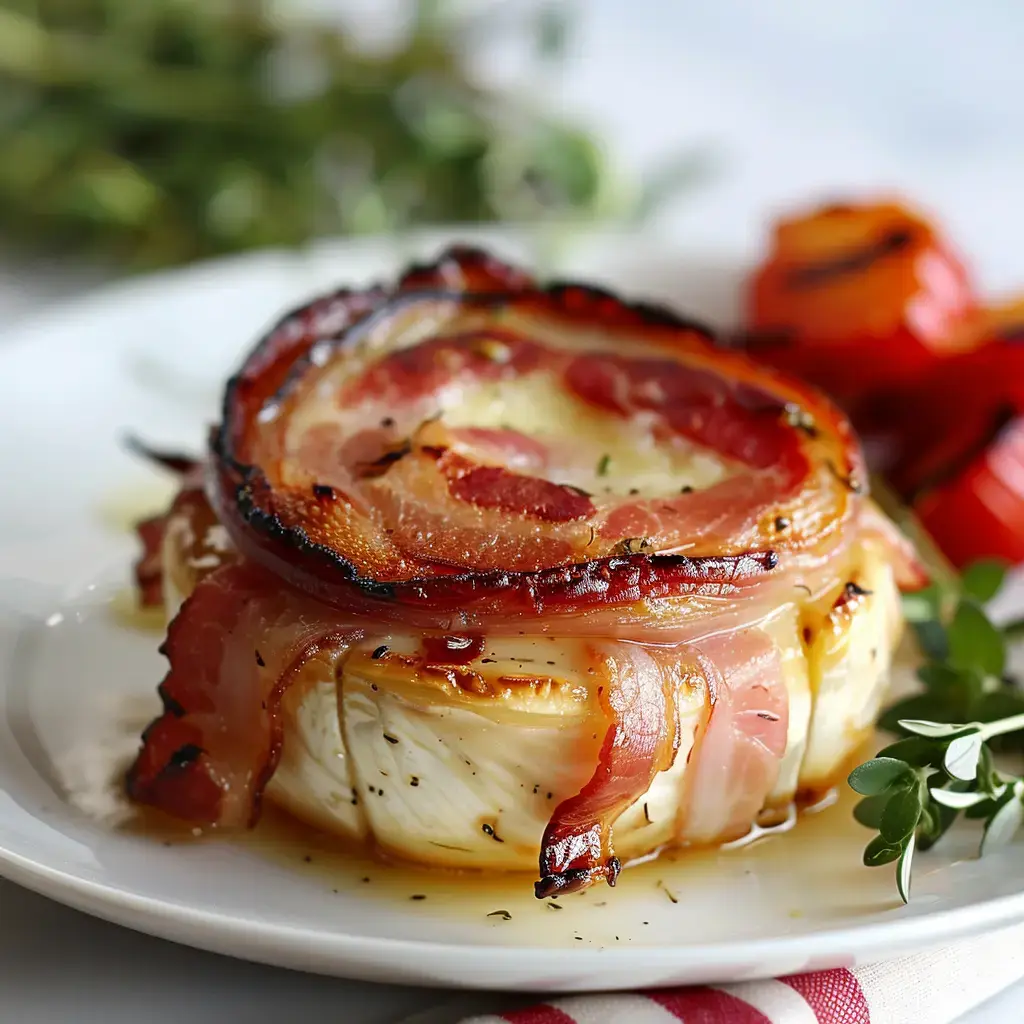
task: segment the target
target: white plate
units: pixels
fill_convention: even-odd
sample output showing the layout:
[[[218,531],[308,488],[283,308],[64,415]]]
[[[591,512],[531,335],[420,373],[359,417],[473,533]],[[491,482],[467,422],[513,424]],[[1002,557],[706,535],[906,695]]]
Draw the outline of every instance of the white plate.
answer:
[[[792,832],[737,850],[681,857],[626,871],[618,886],[564,899],[556,912],[533,899],[527,877],[500,882],[415,876],[344,857],[272,824],[247,841],[164,842],[95,819],[109,793],[111,766],[135,748],[138,724],[152,713],[161,667],[157,635],[127,627],[114,614],[134,552],[133,538],[112,520],[160,501],[167,485],[127,455],[119,443],[125,431],[139,432],[154,443],[198,447],[226,374],[272,316],[323,287],[387,274],[412,253],[430,255],[440,239],[368,242],[319,248],[302,256],[265,253],[121,285],[37,318],[0,346],[0,702],[0,873],[57,900],[134,928],[211,950],[289,967],[382,981],[505,989],[581,990],[748,978],[868,961],[1024,917],[1024,859],[1017,848],[980,863],[973,858],[977,836],[960,831],[938,850],[919,857],[912,904],[903,908],[896,896],[891,869],[863,869],[859,854],[868,835],[850,819],[850,800],[802,820]],[[632,239],[593,238],[562,254],[562,269],[621,284],[637,295],[676,298],[685,309],[727,317],[741,267],[699,251],[668,258]],[[504,237],[499,252],[528,256],[528,241]]]

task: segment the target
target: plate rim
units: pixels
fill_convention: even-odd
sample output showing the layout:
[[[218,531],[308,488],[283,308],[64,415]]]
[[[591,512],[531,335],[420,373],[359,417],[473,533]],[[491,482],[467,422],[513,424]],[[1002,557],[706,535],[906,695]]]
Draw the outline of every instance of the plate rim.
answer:
[[[193,942],[179,938],[170,925],[200,927],[215,942],[200,947],[226,955],[277,965],[291,958],[273,955],[283,947],[288,954],[309,952],[308,942],[316,941],[320,953],[336,958],[350,954],[382,961],[386,968],[378,976],[404,975],[403,984],[421,984],[437,971],[408,970],[424,955],[451,963],[464,959],[468,949],[489,971],[499,967],[529,973],[532,962],[563,957],[582,972],[598,971],[614,958],[625,969],[633,966],[665,971],[703,964],[712,971],[738,964],[806,958],[809,944],[813,944],[814,961],[838,966],[884,959],[904,952],[928,949],[1019,921],[1024,915],[1024,891],[914,917],[852,925],[777,937],[712,942],[708,944],[569,947],[456,944],[356,935],[212,912],[183,903],[151,897],[77,876],[11,851],[0,839],[0,875],[35,892],[133,930],[188,945]],[[627,985],[587,986],[578,991],[620,991],[632,988]],[[244,939],[248,953],[232,953],[226,944]],[[330,967],[306,966],[308,973],[337,974]],[[772,976],[753,967],[744,976],[751,979]],[[497,990],[505,985],[458,985],[458,987]],[[925,942],[921,933],[941,931],[941,937]],[[252,956],[252,949],[263,949],[267,955]]]

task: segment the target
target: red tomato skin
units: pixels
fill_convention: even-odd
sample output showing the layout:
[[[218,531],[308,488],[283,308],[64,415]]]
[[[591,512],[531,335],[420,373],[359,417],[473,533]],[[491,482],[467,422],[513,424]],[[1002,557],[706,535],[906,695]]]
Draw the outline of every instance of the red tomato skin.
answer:
[[[912,384],[938,360],[981,343],[977,332],[964,329],[978,317],[978,303],[966,268],[952,246],[930,222],[899,201],[831,204],[778,220],[775,226],[771,251],[754,274],[748,288],[745,342],[752,355],[811,382],[828,392],[857,422],[859,405],[876,391]]]
[[[1018,417],[1002,431],[994,443],[951,481],[930,491],[915,502],[914,508],[922,524],[953,564],[960,569],[979,558],[998,558],[1013,564],[1024,562],[1024,418]]]

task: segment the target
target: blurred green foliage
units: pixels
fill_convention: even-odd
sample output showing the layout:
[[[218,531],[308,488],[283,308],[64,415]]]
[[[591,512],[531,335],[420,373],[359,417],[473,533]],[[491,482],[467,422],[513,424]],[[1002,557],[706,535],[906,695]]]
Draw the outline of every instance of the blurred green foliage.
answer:
[[[441,0],[410,2],[410,30],[391,51],[366,50],[337,24],[325,25],[263,0],[0,0],[0,237],[5,244],[110,260],[129,267],[152,267],[256,247],[297,245],[317,236],[385,231],[416,224],[586,216],[600,208],[605,177],[600,148],[588,134],[543,116],[513,96],[488,91],[472,82],[466,67],[466,33]],[[552,60],[566,32],[557,7],[547,5],[536,22],[537,61]]]

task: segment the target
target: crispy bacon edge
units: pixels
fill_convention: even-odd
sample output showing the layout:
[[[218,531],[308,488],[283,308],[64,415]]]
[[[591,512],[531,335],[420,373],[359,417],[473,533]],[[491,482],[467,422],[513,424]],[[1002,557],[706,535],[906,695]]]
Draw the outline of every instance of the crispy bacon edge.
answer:
[[[604,558],[537,572],[464,572],[429,566],[429,573],[398,581],[362,575],[344,552],[311,541],[299,523],[287,523],[271,510],[272,487],[261,467],[246,462],[241,452],[254,416],[308,364],[312,346],[326,341],[341,350],[358,340],[362,326],[412,302],[445,300],[466,303],[514,305],[574,324],[638,330],[669,348],[688,342],[714,352],[714,337],[706,326],[649,303],[627,303],[606,290],[576,283],[557,282],[542,288],[522,271],[506,265],[480,249],[457,246],[446,250],[435,263],[413,266],[391,290],[378,285],[362,291],[341,290],[288,313],[259,342],[226,388],[220,425],[211,432],[208,490],[216,511],[244,556],[266,567],[299,589],[341,610],[363,612],[376,605],[377,613],[396,617],[405,608],[437,613],[471,610],[482,615],[566,613],[650,597],[683,596],[709,584],[722,584],[726,593],[734,585],[776,567],[776,555],[768,549],[730,557],[644,554]]]

